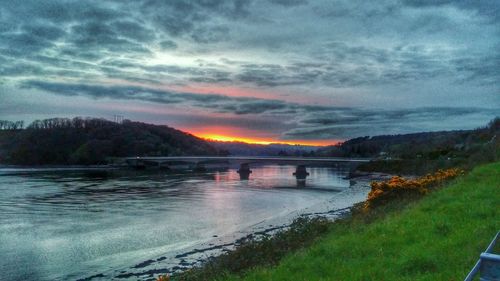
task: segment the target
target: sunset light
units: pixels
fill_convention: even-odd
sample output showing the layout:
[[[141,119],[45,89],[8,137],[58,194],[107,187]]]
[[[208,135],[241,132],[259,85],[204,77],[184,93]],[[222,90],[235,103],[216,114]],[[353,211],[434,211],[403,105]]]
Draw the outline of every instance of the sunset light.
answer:
[[[206,134],[194,134],[197,136],[204,139],[213,141],[232,142],[241,142],[253,144],[259,144],[263,145],[274,144],[280,143],[279,144],[298,145],[321,146],[333,145],[339,142],[338,141],[326,140],[322,141],[314,140],[297,140],[289,141],[266,139],[256,139],[244,137],[232,136],[228,136],[208,133]]]

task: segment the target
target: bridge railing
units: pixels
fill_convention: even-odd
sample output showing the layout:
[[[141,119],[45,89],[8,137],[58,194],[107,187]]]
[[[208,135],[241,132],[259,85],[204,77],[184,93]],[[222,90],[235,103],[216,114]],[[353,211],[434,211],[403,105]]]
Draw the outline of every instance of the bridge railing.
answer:
[[[144,156],[142,157],[125,157],[124,160],[134,160],[157,161],[161,161],[178,160],[189,161],[212,160],[237,160],[260,161],[285,161],[296,162],[300,161],[315,162],[367,162],[372,159],[366,158],[353,158],[317,157],[290,157],[268,156],[164,156],[166,157],[158,156]]]
[[[480,281],[489,281],[500,280],[500,255],[493,253],[493,250],[497,241],[498,241],[500,235],[500,231],[499,231],[484,252],[480,254],[480,257],[472,269],[464,280],[465,281],[472,281],[480,273]]]

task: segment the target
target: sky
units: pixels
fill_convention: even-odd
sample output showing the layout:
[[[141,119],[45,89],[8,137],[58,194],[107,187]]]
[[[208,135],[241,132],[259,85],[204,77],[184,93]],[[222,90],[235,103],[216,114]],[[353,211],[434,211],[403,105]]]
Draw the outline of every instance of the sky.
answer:
[[[0,119],[31,121],[44,118],[86,116],[112,119],[115,114],[131,120],[166,125],[208,138],[257,142],[279,142],[324,145],[360,136],[474,128],[485,125],[500,113],[500,0],[384,0],[378,1],[338,0],[178,0],[82,1],[60,0],[0,0]]]

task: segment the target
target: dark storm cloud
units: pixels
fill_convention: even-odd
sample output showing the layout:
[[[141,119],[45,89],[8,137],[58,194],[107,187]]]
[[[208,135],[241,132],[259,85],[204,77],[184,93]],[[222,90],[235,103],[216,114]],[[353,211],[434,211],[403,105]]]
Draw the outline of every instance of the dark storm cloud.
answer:
[[[26,89],[36,89],[58,95],[67,96],[84,96],[99,99],[105,98],[123,100],[134,100],[165,104],[181,104],[208,109],[213,112],[224,113],[228,113],[238,115],[291,115],[299,113],[304,116],[325,112],[350,111],[354,109],[338,107],[305,105],[278,100],[268,99],[261,99],[242,97],[233,97],[215,94],[199,94],[184,92],[177,92],[140,87],[126,86],[109,86],[67,83],[52,82],[33,80],[22,81],[20,87]]]
[[[465,78],[460,82],[475,81],[480,81],[485,84],[496,84],[497,86],[500,79],[500,50],[495,56],[478,58],[476,57],[468,57],[457,59],[453,62],[454,67],[458,73],[463,73]]]
[[[137,68],[143,70],[147,73],[152,73],[170,75],[177,75],[178,78],[184,77],[186,80],[195,82],[204,83],[214,83],[229,82],[231,81],[230,77],[231,73],[230,72],[221,70],[217,68],[209,67],[182,67],[174,65],[154,65],[148,66],[136,65]]]
[[[223,113],[231,113],[239,115],[274,113],[278,114],[282,113],[287,114],[301,112],[318,112],[337,109],[332,107],[312,106],[286,102],[279,100],[247,98],[248,97],[231,97],[223,95],[211,94],[199,94],[183,92],[177,92],[140,87],[126,86],[109,86],[67,83],[52,82],[33,80],[28,80],[21,83],[21,88],[28,89],[36,89],[58,95],[67,96],[85,96],[98,99],[106,98],[126,100],[136,100],[167,104],[178,104],[183,103],[189,105],[210,109],[216,112]],[[341,111],[346,109],[339,108]]]
[[[149,49],[140,43],[138,43],[127,38],[123,35],[123,30],[118,29],[121,33],[116,32],[111,25],[107,25],[96,22],[87,22],[82,24],[76,25],[71,28],[71,36],[67,40],[71,43],[82,48],[88,48],[105,49],[121,53],[129,51],[149,53]],[[128,30],[125,35],[134,35],[134,30]],[[121,24],[130,25],[130,22],[126,23],[122,22]],[[147,33],[138,33],[143,35],[147,36]],[[114,24],[120,24],[119,22]]]
[[[124,53],[140,53],[144,55],[149,52],[148,48],[138,41],[149,42],[154,39],[154,32],[139,23],[129,13],[91,1],[52,1],[23,1],[23,3],[14,3],[15,1],[8,1],[1,7],[2,13],[0,24],[9,23],[10,29],[0,34],[0,47],[4,53],[15,58],[26,57],[34,61],[37,58],[29,57],[44,52],[50,52],[54,56],[66,55],[74,59],[97,59],[107,56],[106,52],[114,52],[118,55]]]
[[[320,69],[313,67],[295,67],[294,65],[288,66],[284,66],[272,64],[264,64],[260,65],[254,64],[245,64],[241,66],[241,72],[236,75],[236,79],[242,82],[252,83],[259,86],[274,87],[279,86],[308,84],[312,83],[324,73],[324,69]]]
[[[396,83],[431,79],[440,76],[454,76],[477,82],[491,81],[497,78],[495,71],[496,63],[491,63],[491,57],[495,58],[495,51],[485,52],[477,51],[473,57],[466,53],[438,47],[428,48],[426,42],[412,44],[402,43],[394,47],[379,47],[368,44],[350,42],[349,37],[338,40],[326,39],[335,35],[325,37],[315,29],[338,24],[344,29],[363,30],[360,26],[371,28],[387,27],[374,36],[384,36],[388,32],[393,37],[392,29],[397,28],[402,37],[407,37],[420,30],[418,36],[422,38],[433,33],[446,31],[457,24],[457,19],[433,10],[417,13],[411,17],[403,16],[404,7],[439,9],[446,5],[483,13],[498,10],[499,5],[491,1],[478,3],[467,1],[383,1],[375,5],[368,3],[352,1],[317,1],[309,3],[301,0],[223,1],[208,0],[190,1],[185,0],[167,1],[146,0],[142,1],[55,1],[25,1],[21,4],[8,0],[0,9],[0,53],[14,57],[24,57],[37,64],[35,55],[49,52],[55,57],[96,62],[112,59],[120,60],[132,67],[128,61],[139,58],[135,80],[139,79],[156,80],[155,84],[165,81],[162,75],[154,79],[155,69],[138,67],[148,58],[155,55],[155,45],[164,51],[179,51],[178,39],[192,41],[188,47],[204,52],[210,52],[199,45],[229,41],[238,42],[243,38],[249,49],[272,45],[274,51],[292,52],[298,55],[300,62],[290,61],[274,64],[250,64],[243,59],[229,72],[220,64],[217,69],[202,70],[203,76],[190,70],[177,79],[185,82],[210,83],[244,83],[261,87],[276,87],[317,84],[332,87],[353,87]],[[311,30],[304,35],[315,37],[305,38],[298,33],[280,32],[280,26],[267,21],[255,21],[259,18],[265,18],[271,11],[279,12],[282,5],[301,8],[289,18],[297,17],[296,23],[290,23],[290,30],[300,27]],[[253,24],[263,26],[258,32],[244,32]],[[314,17],[320,12],[329,15],[325,21]],[[358,22],[344,18],[356,15],[363,19]],[[470,74],[456,75],[450,70],[465,71]],[[475,66],[484,62],[488,63],[486,70]],[[100,71],[89,64],[87,71],[96,72]],[[302,49],[290,49],[296,42]],[[381,19],[363,20],[380,15]],[[240,30],[233,29],[234,24],[239,24]],[[172,62],[171,67],[184,68]],[[122,80],[131,80],[127,73]],[[467,65],[453,65],[463,62]],[[117,71],[112,78],[119,76]]]
[[[25,21],[42,25],[47,23],[51,24],[62,25],[75,22],[107,22],[128,15],[121,10],[110,7],[106,7],[98,2],[94,1],[63,1],[49,0],[45,1],[29,0],[21,2],[8,0],[3,2],[2,7],[4,18],[11,22],[18,23],[21,21]]]
[[[447,50],[437,50],[430,53],[423,46],[413,45],[398,46],[390,49],[370,48],[362,46],[350,46],[344,43],[338,42],[333,42],[325,45],[322,50],[316,55],[325,62],[330,62],[321,68],[324,71],[322,80],[326,83],[335,86],[349,86],[398,83],[410,80],[423,80],[430,77],[442,76],[449,74],[450,62],[445,58],[437,57],[438,53],[447,53]]]
[[[30,24],[32,25],[27,25],[22,27],[23,32],[26,34],[34,37],[37,38],[49,40],[55,40],[62,37],[66,32],[61,28],[56,26],[46,25],[34,25]]]
[[[240,0],[233,1],[229,0],[210,0],[188,1],[179,0],[171,1],[147,0],[140,4],[142,13],[149,16],[154,26],[171,36],[176,37],[187,35],[199,42],[214,41],[222,38],[221,34],[227,28],[222,25],[213,23],[212,20],[220,17],[234,19],[245,17],[249,13],[247,9],[252,1]]]
[[[129,38],[134,40],[143,42],[147,42],[151,41],[155,39],[155,35],[154,31],[137,22],[128,20],[119,20],[111,23],[111,27],[115,33],[121,36]]]
[[[491,116],[490,108],[498,109],[500,50],[499,2],[495,0],[479,1],[382,0],[377,2],[333,0],[306,1],[302,0],[171,0],[87,1],[65,0],[4,0],[0,6],[0,73],[3,83],[17,86],[20,91],[49,92],[54,94],[163,104],[167,107],[180,105],[242,117],[285,118],[283,138],[337,138],[355,136],[378,129],[387,132],[440,129],[433,121],[444,120],[442,126],[459,124],[459,115],[483,122]],[[254,99],[250,97],[229,97],[217,93],[201,94],[168,90],[173,87],[200,88],[204,86],[218,88],[247,88],[252,92],[269,93],[269,99]],[[315,106],[285,101],[283,97],[323,105]],[[411,105],[418,109],[388,110]],[[338,101],[349,107],[332,106]],[[382,110],[369,110],[382,105]],[[470,106],[477,106],[469,111],[464,109]],[[481,113],[480,107],[489,107]]]
[[[283,6],[288,7],[303,5],[307,4],[309,2],[306,0],[269,0],[269,2]]]
[[[7,64],[5,59],[1,64],[0,67],[0,75],[5,78],[9,77],[26,76],[37,75],[41,75],[45,74],[44,69],[40,66],[27,63],[20,63],[13,65]]]
[[[301,62],[288,65],[264,64],[239,64],[242,70],[234,77],[240,81],[266,87],[273,87],[291,85],[309,85],[317,82],[336,87],[345,87],[365,85],[401,83],[407,81],[417,81],[439,76],[452,75],[450,68],[458,62],[443,58],[437,57],[438,53],[449,55],[447,50],[436,50],[431,53],[422,46],[412,45],[399,46],[391,49],[369,48],[362,46],[353,46],[340,42],[330,42],[317,49],[313,57],[320,62],[311,63]]]
[[[0,35],[1,40],[9,43],[4,46],[6,52],[14,54],[13,50],[23,47],[17,54],[23,54],[41,51],[50,48],[65,54],[72,54],[66,49],[76,45],[81,51],[88,52],[96,51],[93,56],[108,56],[103,51],[117,52],[116,56],[127,52],[148,53],[150,45],[156,42],[164,49],[175,49],[176,43],[167,37],[182,37],[198,43],[210,43],[227,39],[229,29],[220,19],[236,19],[244,17],[248,14],[249,1],[210,1],[206,0],[194,1],[121,1],[111,2],[89,1],[52,1],[24,1],[20,3],[13,1],[7,1],[1,8],[0,31],[8,33]],[[55,48],[53,43],[57,40],[63,43],[70,43]],[[26,27],[22,19],[29,19],[30,25]]]
[[[498,3],[496,0],[469,1],[471,0],[403,0],[402,3],[409,6],[418,7],[431,7],[442,6],[447,5],[454,6],[465,9],[469,9],[481,11],[483,12],[488,10],[492,13],[499,10]]]
[[[8,55],[25,55],[38,52],[38,51],[54,46],[52,42],[42,39],[43,38],[38,38],[26,33],[13,33],[11,34],[2,34],[1,38],[2,42],[0,44],[0,50],[3,54]]]
[[[214,27],[200,27],[195,29],[192,34],[191,37],[195,42],[200,43],[211,43],[221,41],[226,39],[230,37],[228,36],[229,30],[229,28],[224,26],[216,26]]]
[[[335,19],[340,18],[355,18],[366,24],[370,20],[391,16],[399,12],[400,8],[398,1],[383,1],[377,2],[355,1],[323,1],[325,2],[313,3],[313,9],[316,15],[325,18]]]
[[[110,98],[128,100],[138,100],[168,104],[173,103],[179,103],[187,101],[202,102],[200,103],[221,101],[225,100],[225,96],[215,95],[203,95],[188,93],[181,93],[150,89],[141,87],[125,86],[109,86],[82,84],[78,84],[50,82],[30,80],[22,82],[21,87],[31,89],[38,89],[55,94],[67,96],[86,96],[94,98]]]
[[[159,43],[160,47],[164,50],[168,50],[177,49],[178,46],[174,41],[170,40],[166,40]]]
[[[58,95],[67,96],[84,96],[99,99],[104,98],[126,100],[134,100],[165,104],[178,104],[182,103],[188,105],[209,109],[215,112],[226,113],[231,113],[239,115],[271,113],[279,113],[283,110],[310,110],[311,107],[293,103],[289,103],[278,100],[258,99],[242,97],[232,97],[215,94],[199,94],[184,92],[178,92],[130,86],[109,86],[67,83],[52,82],[33,80],[22,81],[20,87],[26,89],[36,89]]]
[[[424,128],[429,131],[457,129],[464,128],[475,128],[478,120],[485,122],[494,118],[498,113],[500,108],[491,109],[479,108],[423,107],[425,108],[415,108],[395,110],[367,110],[347,109],[334,111],[314,117],[308,117],[297,124],[295,128],[287,131],[283,135],[283,139],[346,139],[363,136],[371,136],[383,134],[397,134],[419,132]]]
[[[261,100],[257,100],[255,101],[247,102],[242,104],[238,104],[234,109],[234,113],[239,114],[258,114],[270,111],[285,109],[287,106],[287,104],[282,102],[276,101]]]

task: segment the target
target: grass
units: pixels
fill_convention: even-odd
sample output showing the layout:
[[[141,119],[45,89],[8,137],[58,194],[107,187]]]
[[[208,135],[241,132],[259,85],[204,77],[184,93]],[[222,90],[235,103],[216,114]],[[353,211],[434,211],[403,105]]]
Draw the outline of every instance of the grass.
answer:
[[[261,265],[277,264],[284,257],[291,252],[307,247],[313,244],[316,239],[328,233],[331,222],[325,218],[319,217],[310,218],[302,217],[295,219],[288,229],[280,231],[274,235],[254,236],[244,240],[235,250],[228,252],[208,261],[201,267],[197,267],[176,275],[172,280],[179,281],[197,281],[212,280],[220,276],[220,272],[225,272],[240,273],[251,268]]]
[[[500,162],[476,167],[471,173],[454,181],[446,187],[427,195],[421,200],[408,203],[394,202],[375,211],[371,215],[357,216],[332,224],[328,232],[312,245],[289,254],[282,259],[276,267],[272,265],[255,267],[241,275],[219,273],[217,280],[346,280],[462,280],[475,263],[481,251],[483,251],[500,228]]]

